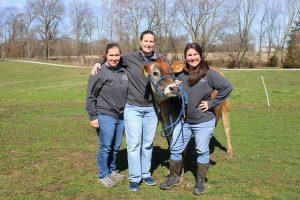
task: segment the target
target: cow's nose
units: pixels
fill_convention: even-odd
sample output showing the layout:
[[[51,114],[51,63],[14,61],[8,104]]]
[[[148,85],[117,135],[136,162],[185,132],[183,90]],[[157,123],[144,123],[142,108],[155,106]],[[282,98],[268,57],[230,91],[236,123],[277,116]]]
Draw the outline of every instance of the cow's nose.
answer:
[[[169,87],[169,88],[171,92],[179,90],[178,89],[178,87],[176,86],[173,86]]]
[[[169,88],[172,92],[173,91],[175,90],[174,86]]]

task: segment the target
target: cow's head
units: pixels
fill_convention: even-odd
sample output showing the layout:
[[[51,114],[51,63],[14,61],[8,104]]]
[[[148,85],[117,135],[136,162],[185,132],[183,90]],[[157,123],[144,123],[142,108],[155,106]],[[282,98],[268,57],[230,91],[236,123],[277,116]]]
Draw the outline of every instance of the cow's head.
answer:
[[[157,61],[151,64],[147,64],[143,66],[144,75],[150,79],[151,86],[152,90],[156,95],[161,97],[164,98],[176,97],[178,94],[178,85],[175,81],[174,72],[171,65],[167,63],[163,60],[162,59],[158,59]]]

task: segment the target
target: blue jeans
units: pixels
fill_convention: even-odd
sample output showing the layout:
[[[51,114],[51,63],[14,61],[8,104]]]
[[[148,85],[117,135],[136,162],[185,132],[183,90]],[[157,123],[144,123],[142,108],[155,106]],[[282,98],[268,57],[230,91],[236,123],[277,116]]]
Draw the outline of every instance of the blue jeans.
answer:
[[[118,118],[107,115],[101,114],[103,113],[98,113],[99,127],[99,144],[97,160],[98,168],[98,174],[99,178],[102,178],[106,176],[113,171],[116,170],[116,157],[119,150],[121,144],[124,131],[124,121],[123,116]]]
[[[124,112],[125,129],[128,159],[129,179],[130,182],[140,182],[142,178],[146,178],[151,176],[150,172],[152,155],[153,145],[153,141],[155,136],[158,120],[156,113],[153,107],[142,107],[126,104]]]
[[[172,138],[171,147],[171,159],[174,160],[182,160],[182,153],[185,149],[189,141],[194,134],[196,145],[196,150],[197,162],[202,164],[206,164],[209,163],[209,146],[210,138],[212,137],[214,128],[215,126],[215,119],[209,121],[197,124],[189,124],[183,121],[177,124],[174,130]]]

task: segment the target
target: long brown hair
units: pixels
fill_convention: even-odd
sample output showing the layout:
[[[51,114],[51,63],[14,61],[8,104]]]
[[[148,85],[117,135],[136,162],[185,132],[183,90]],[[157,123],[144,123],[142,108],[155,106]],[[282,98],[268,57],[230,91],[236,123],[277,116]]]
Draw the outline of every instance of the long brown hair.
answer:
[[[186,55],[188,50],[190,49],[194,49],[197,53],[199,53],[201,60],[198,66],[194,67],[189,66],[188,62],[187,64],[186,62],[186,69],[188,70],[189,74],[189,85],[191,85],[191,86],[197,83],[201,78],[205,77],[207,73],[209,68],[207,62],[203,59],[202,54],[202,49],[198,43],[191,43],[187,44],[184,50],[184,56],[186,60]]]

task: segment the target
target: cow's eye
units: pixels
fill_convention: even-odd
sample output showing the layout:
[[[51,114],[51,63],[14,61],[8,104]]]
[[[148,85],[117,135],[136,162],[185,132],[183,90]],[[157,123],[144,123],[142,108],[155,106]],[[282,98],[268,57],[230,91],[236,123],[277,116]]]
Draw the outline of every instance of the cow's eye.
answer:
[[[153,76],[159,76],[160,75],[159,72],[153,72]]]

